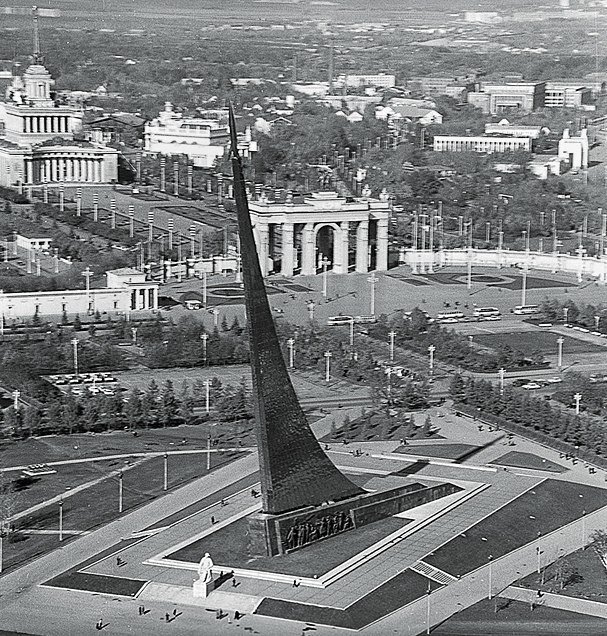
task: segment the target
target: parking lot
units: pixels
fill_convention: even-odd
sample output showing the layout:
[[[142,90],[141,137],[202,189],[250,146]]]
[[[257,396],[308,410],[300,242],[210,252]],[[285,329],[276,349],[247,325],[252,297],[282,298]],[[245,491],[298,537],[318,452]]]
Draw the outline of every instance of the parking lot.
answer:
[[[70,391],[73,395],[82,396],[87,389],[90,394],[97,395],[101,394],[111,396],[115,395],[118,388],[118,379],[111,373],[102,372],[98,373],[67,374],[46,376],[47,380],[61,390],[66,392]]]

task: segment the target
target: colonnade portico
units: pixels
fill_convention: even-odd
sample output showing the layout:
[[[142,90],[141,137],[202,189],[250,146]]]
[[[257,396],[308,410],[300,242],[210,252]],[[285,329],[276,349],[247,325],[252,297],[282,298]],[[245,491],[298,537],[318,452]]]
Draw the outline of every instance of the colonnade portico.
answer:
[[[144,287],[131,288],[130,310],[154,310],[158,309],[158,286],[146,286]]]
[[[389,202],[368,198],[345,199],[334,192],[320,192],[292,202],[280,203],[265,200],[250,202],[250,210],[262,273],[267,276],[271,268],[270,259],[276,263],[280,260],[280,271],[285,276],[292,276],[298,271],[303,275],[314,275],[321,257],[332,257],[330,268],[336,273],[344,274],[349,272],[350,237],[352,233],[355,245],[354,268],[356,272],[367,272],[374,259],[374,270],[386,270],[388,254],[388,224],[390,211]],[[332,255],[324,254],[317,246],[318,235],[325,227],[332,236]],[[277,238],[280,233],[280,255],[276,253]],[[374,231],[374,239],[370,241],[370,226]]]
[[[67,115],[60,116],[52,115],[27,115],[22,117],[22,132],[27,133],[32,133],[36,134],[41,133],[45,134],[52,133],[70,133],[70,117]]]
[[[64,181],[75,182],[102,183],[106,181],[103,157],[84,157],[60,157],[36,158],[25,161],[25,183],[46,182],[60,182]]]

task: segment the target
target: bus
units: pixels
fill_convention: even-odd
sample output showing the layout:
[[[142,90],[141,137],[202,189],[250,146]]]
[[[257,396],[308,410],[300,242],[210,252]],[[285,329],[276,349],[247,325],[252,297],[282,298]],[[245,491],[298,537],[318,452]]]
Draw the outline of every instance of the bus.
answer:
[[[444,312],[437,314],[436,320],[439,322],[448,323],[458,322],[465,319],[465,313],[458,311],[453,311],[449,312]]]
[[[516,306],[513,311],[514,314],[522,315],[523,314],[534,314],[539,313],[540,310],[538,305],[523,305],[519,306]]]
[[[337,326],[348,325],[354,322],[354,318],[351,316],[347,316],[342,315],[338,316],[334,316],[327,319],[327,326]]]
[[[501,313],[498,308],[494,307],[482,307],[474,309],[473,316],[480,320],[490,319],[491,320],[497,320],[501,319]]]

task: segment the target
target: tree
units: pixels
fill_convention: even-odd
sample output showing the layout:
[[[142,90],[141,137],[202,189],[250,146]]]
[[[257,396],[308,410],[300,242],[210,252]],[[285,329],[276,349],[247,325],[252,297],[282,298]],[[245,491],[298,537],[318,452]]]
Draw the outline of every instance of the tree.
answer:
[[[153,378],[148,385],[141,401],[142,411],[142,418],[147,429],[150,425],[155,426],[158,420],[159,411],[158,404],[159,387]]]
[[[141,422],[142,414],[142,403],[139,390],[135,386],[130,392],[127,398],[127,401],[124,408],[124,414],[130,430],[133,430],[137,428]]]
[[[71,435],[78,426],[80,421],[81,409],[78,403],[72,393],[68,393],[66,396],[62,406],[62,422],[63,426],[67,431]]]
[[[431,415],[427,415],[424,422],[423,429],[423,433],[425,437],[429,437],[431,435],[432,427],[432,422],[430,416]]]
[[[164,384],[161,396],[161,403],[159,415],[163,428],[165,428],[173,422],[177,413],[177,408],[178,404],[175,395],[172,381],[167,379]]]
[[[180,419],[185,423],[190,423],[193,416],[193,410],[194,402],[190,390],[189,384],[185,381],[184,381],[181,388],[178,401],[178,411]]]
[[[4,415],[4,427],[7,428],[12,436],[18,437],[21,435],[22,423],[22,415],[20,410],[11,406],[5,410]]]
[[[605,570],[607,570],[607,532],[601,529],[597,529],[591,533],[590,537],[591,541],[591,545],[598,557]]]
[[[244,379],[235,387],[231,386],[225,387],[222,397],[217,401],[216,408],[219,416],[222,421],[230,422],[245,419],[251,419],[253,415],[250,396]]]
[[[30,406],[25,408],[23,416],[23,425],[27,435],[36,434],[41,425],[42,417],[41,410],[34,406]]]

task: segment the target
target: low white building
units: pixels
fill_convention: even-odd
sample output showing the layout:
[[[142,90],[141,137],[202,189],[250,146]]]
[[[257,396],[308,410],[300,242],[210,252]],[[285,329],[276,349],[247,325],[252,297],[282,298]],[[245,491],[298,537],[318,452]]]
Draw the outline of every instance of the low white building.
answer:
[[[424,108],[420,108],[416,106],[389,106],[381,107],[376,107],[375,115],[376,119],[386,120],[390,122],[399,120],[418,123],[422,125],[443,124],[443,115],[434,109]]]
[[[545,180],[551,175],[560,175],[561,171],[561,161],[557,155],[538,155],[531,160],[527,165],[529,171],[540,179]]]
[[[584,169],[588,168],[589,150],[588,138],[587,133],[587,129],[582,129],[578,136],[572,137],[570,133],[569,129],[564,129],[562,138],[558,144],[558,158],[563,161],[567,162],[572,170]]]
[[[224,156],[229,144],[229,130],[225,115],[225,109],[204,110],[200,111],[203,116],[187,118],[181,114],[174,112],[171,102],[166,102],[164,110],[159,113],[159,117],[145,124],[144,131],[144,147],[147,152],[168,155],[185,155],[190,158],[194,166],[204,168],[213,167],[215,160]],[[238,135],[238,148],[242,155],[246,157],[257,150],[257,142],[252,140],[250,127],[246,132]]]
[[[502,119],[501,121],[494,123],[485,123],[485,134],[491,134],[504,135],[516,137],[528,137],[532,139],[538,139],[542,131],[542,127],[538,126],[528,126],[516,124],[512,124],[506,119]]]
[[[392,74],[378,73],[380,74],[363,74],[341,75],[337,78],[337,82],[345,85],[349,87],[356,87],[372,86],[380,88],[390,88],[396,86],[396,77]]]
[[[93,288],[89,290],[75,289],[55,291],[0,293],[0,319],[4,320],[5,325],[10,322],[31,319],[35,313],[40,317],[59,317],[65,313],[72,316],[77,315],[83,316],[97,313],[115,315],[130,315],[130,312],[145,311],[156,311],[158,307],[158,284],[147,280],[144,273],[131,267],[106,272],[107,286],[103,288]]]
[[[227,126],[216,120],[197,118],[185,118],[180,114],[174,112],[171,102],[167,102],[164,109],[157,118],[147,123],[144,128],[144,147],[147,152],[169,155],[187,155],[192,161],[194,166],[207,168],[212,167],[216,159],[223,156],[226,146],[229,142],[229,131]]]
[[[433,149],[437,152],[467,152],[496,153],[520,150],[531,151],[531,139],[527,137],[509,137],[487,136],[452,136],[438,135],[434,137],[434,144]]]
[[[16,242],[17,246],[23,249],[28,250],[49,250],[51,246],[52,238],[43,237],[35,237],[27,236],[20,234],[16,234]]]

